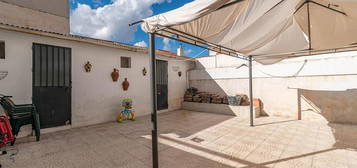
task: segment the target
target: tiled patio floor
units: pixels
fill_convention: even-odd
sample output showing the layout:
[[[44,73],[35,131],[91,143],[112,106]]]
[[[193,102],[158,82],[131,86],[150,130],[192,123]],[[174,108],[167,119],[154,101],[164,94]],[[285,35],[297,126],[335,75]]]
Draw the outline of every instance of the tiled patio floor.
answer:
[[[160,143],[159,147],[160,167],[165,168],[198,168],[263,167],[286,168],[290,167],[357,168],[357,126],[336,124],[325,124],[321,122],[291,120],[286,118],[268,117],[256,119],[256,127],[248,127],[249,120],[230,116],[186,111],[175,111],[159,114]],[[59,132],[43,135],[41,142],[32,142],[34,138],[24,139],[14,147],[19,150],[14,162],[9,159],[9,155],[0,157],[4,168],[108,168],[116,168],[120,167],[131,168],[142,168],[151,167],[151,149],[150,130],[151,126],[149,116],[144,116],[134,122],[116,123],[109,123]]]

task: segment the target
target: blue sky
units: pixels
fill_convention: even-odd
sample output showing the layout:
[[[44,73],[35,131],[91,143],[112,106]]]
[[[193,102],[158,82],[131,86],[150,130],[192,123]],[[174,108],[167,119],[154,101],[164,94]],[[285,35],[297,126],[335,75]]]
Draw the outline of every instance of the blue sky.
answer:
[[[71,0],[70,6],[71,12],[71,33],[86,36],[103,39],[117,41],[135,45],[148,46],[148,35],[142,31],[139,26],[129,27],[127,23],[136,21],[146,17],[162,13],[179,7],[193,0]],[[180,42],[166,39],[158,38],[156,42],[157,49],[163,49],[175,52],[180,45],[183,45],[186,55],[192,57],[199,55],[200,56],[208,55],[208,51],[203,51],[204,49]]]

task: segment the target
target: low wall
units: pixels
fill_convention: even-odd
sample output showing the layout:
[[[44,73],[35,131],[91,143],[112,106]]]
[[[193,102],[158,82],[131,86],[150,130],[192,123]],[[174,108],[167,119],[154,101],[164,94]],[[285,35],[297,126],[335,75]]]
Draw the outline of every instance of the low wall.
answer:
[[[260,98],[263,103],[263,113],[269,115],[299,118],[310,120],[322,120],[326,122],[331,122],[353,124],[357,124],[357,106],[354,102],[357,98],[357,70],[355,67],[357,59],[355,54],[351,56],[331,56],[324,58],[313,59],[315,57],[293,59],[273,65],[264,66],[257,64],[253,64],[253,92],[254,98]],[[203,62],[198,59],[198,68],[190,72],[190,86],[195,87],[202,91],[223,95],[234,95],[238,93],[249,95],[248,67],[239,65],[245,62],[238,62],[234,65],[224,66],[222,62],[223,59],[217,61],[219,66],[214,67],[213,58],[203,58]],[[274,76],[270,74],[279,74]]]
[[[191,102],[183,102],[182,105],[182,109],[187,110],[201,112],[214,113],[218,114],[231,115],[246,118],[250,117],[250,106],[233,106],[225,104],[215,104]],[[255,107],[253,111],[255,117],[259,117],[260,115],[259,110],[255,110],[257,109]]]
[[[357,91],[354,89],[338,89],[341,88],[355,88],[349,85],[357,85],[357,75],[346,75],[342,76],[322,76],[306,77],[284,78],[253,78],[253,90],[254,98],[260,98],[263,103],[263,111],[269,115],[291,117],[298,118],[300,110],[301,112],[302,119],[313,119],[326,120],[330,122],[349,123],[357,124],[357,104],[353,101],[357,99]],[[198,88],[199,90],[224,95],[233,95],[237,93],[249,94],[248,91],[248,79],[223,79],[221,80],[190,80],[190,86]]]

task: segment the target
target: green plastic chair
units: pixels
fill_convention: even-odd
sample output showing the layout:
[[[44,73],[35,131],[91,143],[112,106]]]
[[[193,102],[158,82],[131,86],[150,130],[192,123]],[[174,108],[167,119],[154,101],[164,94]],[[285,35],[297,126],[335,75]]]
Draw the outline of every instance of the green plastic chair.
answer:
[[[25,104],[17,105],[11,100],[11,96],[5,96],[1,97],[0,102],[1,105],[4,109],[9,119],[12,129],[13,134],[17,136],[22,126],[30,124],[32,125],[32,129],[35,130],[36,140],[37,141],[41,140],[40,139],[40,127],[39,114],[37,113],[35,105],[31,104]]]

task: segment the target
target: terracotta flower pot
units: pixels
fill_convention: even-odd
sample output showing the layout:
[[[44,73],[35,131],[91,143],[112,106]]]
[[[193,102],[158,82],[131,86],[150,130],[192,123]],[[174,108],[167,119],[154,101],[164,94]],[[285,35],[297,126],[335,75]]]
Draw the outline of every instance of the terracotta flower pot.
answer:
[[[129,83],[126,77],[122,84],[123,90],[126,91],[128,90],[130,84]]]
[[[119,70],[115,68],[114,67],[113,73],[112,71],[111,75],[113,82],[117,82],[119,77]]]

